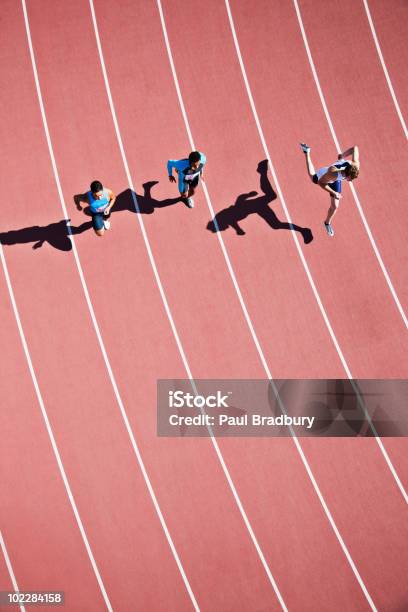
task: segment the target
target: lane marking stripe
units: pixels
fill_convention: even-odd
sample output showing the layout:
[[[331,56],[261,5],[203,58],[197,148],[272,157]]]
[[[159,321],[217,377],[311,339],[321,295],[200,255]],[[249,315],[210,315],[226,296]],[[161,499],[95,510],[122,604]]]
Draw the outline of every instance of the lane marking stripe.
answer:
[[[378,248],[375,241],[359,200],[355,187],[350,182],[349,184],[351,191],[371,244],[392,296],[400,314],[404,322],[406,328],[408,328],[408,319],[400,302]],[[313,76],[330,131],[338,153],[342,153],[333,125],[321,87],[310,49],[300,11],[297,0],[293,0],[295,9],[307,55]]]
[[[364,6],[376,48],[384,73],[387,82],[395,107],[397,113],[403,129],[405,136],[408,140],[408,130],[398,103],[394,90],[383,56],[374,25],[369,8],[367,0],[363,0]]]
[[[406,504],[408,504],[408,495],[388,454],[381,439],[377,433],[363,401],[357,385],[353,381],[353,377],[341,349],[322,302],[299,242],[296,232],[292,230],[291,233],[308,279],[323,318],[347,376],[352,384],[360,406],[364,412],[368,422],[374,434],[376,441]],[[286,204],[266,142],[255,105],[242,57],[228,0],[225,0],[233,38],[243,78],[260,139],[266,156],[268,160],[272,176],[286,216],[289,223],[292,223],[289,211]],[[261,351],[259,342],[256,336],[242,300],[241,304],[245,308],[244,313],[250,327],[256,345],[259,351]],[[218,236],[227,260],[227,264],[232,276],[233,274],[232,267],[227,256],[223,241],[218,232]],[[262,354],[261,359],[263,364],[267,364]],[[213,216],[214,214],[212,207],[210,209]],[[350,184],[351,190],[355,189]],[[190,131],[188,136],[192,137]]]
[[[74,255],[85,297],[111,383],[134,451],[155,509],[178,567],[195,610],[199,610],[198,606],[169,532],[141,456],[124,407],[118,389],[102,338],[88,291],[71,228],[57,168],[44,107],[30,31],[28,17],[26,9],[25,0],[22,0],[25,22],[38,98],[52,166],[60,200],[72,245]],[[91,561],[108,609],[112,609],[93,556]],[[86,539],[87,550],[91,551]]]
[[[87,552],[93,569],[108,610],[113,612],[101,577],[95,560],[84,528],[67,478],[47,413],[40,390],[25,337],[13,290],[11,283],[2,245],[0,243],[0,256],[7,285],[21,341],[41,411],[47,431],[65,488]]]
[[[114,105],[108,78],[93,4],[93,0],[89,0],[91,9],[96,39],[105,85],[119,147],[127,178],[132,194],[133,201],[143,238],[160,294],[178,349],[189,379],[190,380],[195,393],[197,393],[197,389],[177,330],[167,301],[147,234],[135,193],[134,185],[130,172],[125,152]],[[234,498],[269,579],[281,604],[283,610],[288,611],[285,605],[260,547],[237,492],[217,442],[213,436],[209,435]]]
[[[292,438],[299,453],[319,500],[347,558],[358,581],[363,592],[373,611],[377,610],[376,609],[345,544],[341,536],[325,501],[322,495],[298,440],[296,436],[292,434]],[[246,319],[266,373],[271,382],[272,387],[283,412],[284,408],[280,399],[262,350],[243,299],[223,240],[219,231],[216,233],[235,287]],[[167,33],[165,22],[160,0],[157,0],[162,24],[163,31],[178,98],[186,129],[192,150],[195,150],[195,147],[177,75]],[[214,211],[205,182],[203,188],[209,209],[213,218],[215,217]],[[239,49],[230,11],[228,1],[226,0],[226,5],[237,50]],[[238,52],[241,68],[243,68],[242,58]],[[246,83],[248,83],[244,68],[243,73]],[[297,237],[292,230],[292,234],[297,244]],[[291,222],[287,209],[286,210],[289,222]],[[276,179],[276,173],[273,177]],[[276,180],[277,188],[279,187]],[[270,157],[268,153],[268,161]]]
[[[10,560],[5,544],[3,536],[0,529],[0,546],[2,550],[7,568],[13,585],[14,590],[17,594],[19,592],[19,588],[15,576]],[[21,603],[19,606],[21,612],[25,612],[25,608]],[[1,249],[1,244],[0,247]]]

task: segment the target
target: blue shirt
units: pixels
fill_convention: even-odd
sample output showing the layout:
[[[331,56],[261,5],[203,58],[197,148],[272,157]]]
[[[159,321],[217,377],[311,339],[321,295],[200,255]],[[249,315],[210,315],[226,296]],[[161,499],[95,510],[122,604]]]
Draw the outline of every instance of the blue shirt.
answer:
[[[200,152],[200,166],[196,171],[192,171],[187,174],[184,172],[190,168],[190,164],[188,159],[174,160],[168,160],[167,167],[169,177],[172,173],[173,167],[178,174],[178,181],[179,191],[182,193],[188,190],[189,183],[197,177],[201,176],[203,168],[206,162],[206,156]]]
[[[101,199],[95,199],[91,191],[88,192],[88,196],[90,207],[92,213],[102,213],[109,204],[110,201],[108,189],[103,189],[103,195]]]

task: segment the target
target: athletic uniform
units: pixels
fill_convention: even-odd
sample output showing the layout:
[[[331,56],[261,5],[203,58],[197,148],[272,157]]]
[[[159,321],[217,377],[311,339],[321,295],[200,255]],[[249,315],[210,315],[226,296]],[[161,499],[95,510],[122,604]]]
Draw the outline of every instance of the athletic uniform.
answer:
[[[188,159],[174,160],[168,160],[167,167],[169,177],[172,173],[173,168],[175,169],[178,175],[178,186],[180,193],[188,192],[190,186],[194,188],[198,185],[206,160],[206,156],[202,153],[200,153],[201,158],[198,168],[194,170],[190,168],[190,164]]]
[[[103,189],[103,194],[101,199],[95,199],[91,191],[88,192],[88,199],[90,207],[90,211],[92,216],[92,222],[94,230],[100,230],[104,228],[104,223],[102,222],[109,217],[104,215],[104,211],[109,204],[110,200],[109,196],[109,192],[107,189]]]
[[[349,166],[351,166],[350,162],[343,160],[339,160],[334,163],[330,165],[335,166],[338,170],[336,180],[328,184],[328,186],[338,193],[342,192],[341,181],[346,180],[346,176],[344,174],[344,170]],[[319,169],[313,177],[313,182],[317,184],[320,178],[329,170],[330,166],[327,166]]]

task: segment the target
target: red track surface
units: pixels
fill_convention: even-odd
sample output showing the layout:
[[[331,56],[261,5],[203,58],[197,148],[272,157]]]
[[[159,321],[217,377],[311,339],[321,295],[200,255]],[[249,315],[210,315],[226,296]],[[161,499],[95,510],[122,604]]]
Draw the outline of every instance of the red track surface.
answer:
[[[133,205],[109,107],[88,3],[79,0],[27,1],[27,8],[40,85],[62,191],[70,216],[78,255],[118,392],[114,391],[91,318],[65,224],[41,118],[21,5],[13,0],[2,1],[1,69],[7,86],[0,94],[6,120],[1,127],[3,194],[0,234],[11,282],[38,385],[72,493],[110,604],[114,610],[185,610],[193,605],[155,510],[120,411],[122,401],[163,515],[198,606],[203,610],[279,610],[281,606],[242,517],[210,439],[166,439],[156,437],[156,379],[188,377],[187,366],[195,378],[265,378],[267,374],[246,321],[216,235],[205,229],[212,216],[200,191],[193,212],[181,204],[141,208],[143,221],[186,361],[181,356],[162,302]],[[347,188],[335,223],[336,239],[328,239],[321,226],[328,202],[307,180],[299,140],[311,141],[316,167],[335,159],[336,152],[312,75],[292,2],[232,0],[231,11],[258,114],[281,189],[294,224],[312,229],[314,241],[301,247],[347,365],[356,378],[407,378],[406,328],[389,291],[350,192]],[[3,274],[1,282],[1,377],[0,526],[20,590],[65,590],[67,610],[102,610],[106,607],[59,470],[29,370]],[[301,1],[300,7],[310,47],[340,146],[360,145],[363,169],[355,188],[403,308],[407,306],[407,228],[403,200],[407,145],[379,62],[362,2],[349,0],[335,18],[330,3]],[[288,610],[367,610],[370,605],[330,524],[292,439],[221,439],[220,450],[271,573]],[[224,2],[212,0],[203,6],[168,0],[163,2],[164,17],[193,139],[207,156],[206,185],[216,213],[234,204],[238,196],[259,189],[258,164],[265,156],[244,85]],[[151,193],[158,202],[177,196],[166,175],[166,159],[186,156],[190,146],[175,87],[155,1],[94,2],[108,77],[131,176],[139,196],[146,181],[158,181]],[[375,439],[302,439],[301,446],[329,510],[370,597],[378,609],[397,612],[407,609],[408,531],[407,506]],[[231,227],[221,234],[269,370],[277,378],[346,377],[346,372],[322,316],[289,231],[272,229],[259,214],[238,221],[247,234],[239,238]],[[369,6],[402,113],[407,110],[406,6],[397,0],[385,11],[383,3],[372,0]],[[71,199],[97,177],[120,195],[110,234],[98,240]],[[407,443],[403,438],[382,441],[404,487],[408,487]],[[11,589],[11,580],[3,558],[0,567],[1,589]],[[270,205],[280,222],[287,221],[279,196]]]

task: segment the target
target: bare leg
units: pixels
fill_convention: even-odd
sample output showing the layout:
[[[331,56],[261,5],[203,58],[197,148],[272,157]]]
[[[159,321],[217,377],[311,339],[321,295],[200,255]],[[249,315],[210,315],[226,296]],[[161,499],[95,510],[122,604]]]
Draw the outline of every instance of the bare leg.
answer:
[[[331,204],[329,208],[325,222],[326,224],[330,224],[332,219],[336,213],[339,206],[339,200],[338,200],[331,196]]]
[[[190,186],[189,185],[188,191],[184,192],[180,192],[180,196],[185,199],[185,198],[189,198],[193,196],[195,192],[195,188]],[[186,193],[186,195],[183,194]]]
[[[190,186],[188,186],[188,191],[181,193],[181,198],[184,203],[189,207],[187,208],[194,208],[194,201],[192,197],[193,196],[195,191],[194,187]]]
[[[308,173],[311,179],[312,179],[316,172],[313,164],[311,160],[310,151],[306,153],[305,152],[306,164]]]

